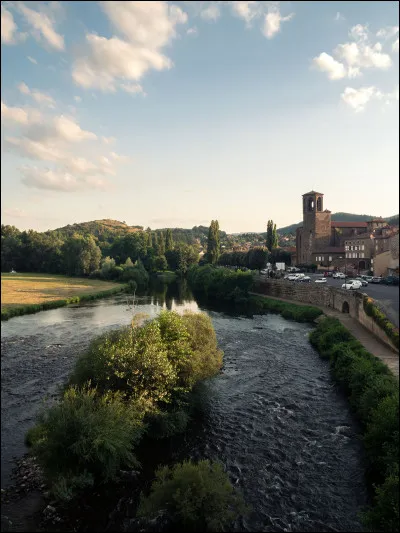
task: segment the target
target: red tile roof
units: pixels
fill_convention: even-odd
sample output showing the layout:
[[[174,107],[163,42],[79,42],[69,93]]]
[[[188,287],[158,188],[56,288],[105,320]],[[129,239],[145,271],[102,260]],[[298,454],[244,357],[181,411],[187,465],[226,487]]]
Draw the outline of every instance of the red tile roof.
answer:
[[[332,221],[331,224],[332,227],[345,228],[366,228],[367,226],[367,222],[348,222],[336,221]]]

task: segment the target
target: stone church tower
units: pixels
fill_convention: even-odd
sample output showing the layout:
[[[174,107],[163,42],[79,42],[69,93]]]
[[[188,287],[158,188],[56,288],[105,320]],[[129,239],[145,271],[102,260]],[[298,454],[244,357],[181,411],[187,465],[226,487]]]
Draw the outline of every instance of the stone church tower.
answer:
[[[312,263],[312,254],[322,250],[330,245],[331,237],[331,212],[328,210],[323,211],[323,194],[313,191],[311,191],[303,195],[303,227],[298,229],[296,237],[297,258],[299,263]]]

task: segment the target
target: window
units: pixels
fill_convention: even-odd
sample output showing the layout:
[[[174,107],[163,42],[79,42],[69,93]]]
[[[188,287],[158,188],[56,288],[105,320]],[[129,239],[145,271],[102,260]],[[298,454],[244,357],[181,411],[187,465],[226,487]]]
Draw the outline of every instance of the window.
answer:
[[[324,259],[324,256],[322,256],[321,260],[323,263]]]
[[[349,246],[347,244],[345,247],[346,252],[347,251],[349,250]]]
[[[362,251],[360,254],[360,258],[364,258],[364,254]]]
[[[355,246],[354,249],[355,250],[357,251],[358,250],[358,246]]]
[[[365,248],[364,244],[361,245],[361,250],[364,250]]]
[[[332,259],[332,256],[329,256],[329,260],[331,263]]]

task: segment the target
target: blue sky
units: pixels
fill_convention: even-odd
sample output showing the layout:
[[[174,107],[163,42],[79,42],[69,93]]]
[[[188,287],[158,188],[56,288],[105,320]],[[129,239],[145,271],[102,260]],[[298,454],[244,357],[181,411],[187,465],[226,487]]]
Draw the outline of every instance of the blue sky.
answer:
[[[398,2],[2,2],[2,223],[43,231],[76,222],[109,218],[147,227],[190,227],[219,219],[220,227],[228,232],[265,231],[267,220],[272,218],[279,227],[301,220],[301,195],[311,189],[325,193],[325,209],[388,216],[398,213],[399,139],[399,53]]]

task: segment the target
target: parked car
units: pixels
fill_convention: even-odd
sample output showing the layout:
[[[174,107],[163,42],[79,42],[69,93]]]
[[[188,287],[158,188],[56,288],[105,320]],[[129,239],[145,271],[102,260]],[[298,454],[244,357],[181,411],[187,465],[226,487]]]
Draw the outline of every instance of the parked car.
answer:
[[[299,278],[298,281],[301,282],[311,282],[311,277],[307,276],[303,276]]]
[[[264,269],[260,271],[261,276],[262,275],[266,275],[268,274],[268,270]]]
[[[369,283],[371,283],[373,278],[373,276],[365,276],[365,280]]]
[[[333,276],[333,272],[331,271],[325,271],[324,273],[324,277],[331,277]]]
[[[391,285],[398,286],[399,284],[399,278],[395,276],[388,276],[384,278],[382,278],[380,283],[387,285]]]
[[[286,279],[290,281],[295,281],[297,278],[297,274],[291,274],[287,276]]]
[[[358,290],[362,286],[361,282],[355,279],[349,279],[342,285],[342,289],[351,290]]]
[[[315,283],[325,283],[325,284],[327,283],[327,279],[325,278],[319,278],[315,280]]]
[[[371,283],[381,283],[382,278],[380,276],[378,277],[372,277]]]
[[[345,279],[346,277],[344,273],[340,272],[335,272],[333,275],[334,278],[341,279]]]
[[[359,277],[355,278],[355,279],[361,282],[362,286],[368,286],[368,281],[367,281],[362,277]]]

